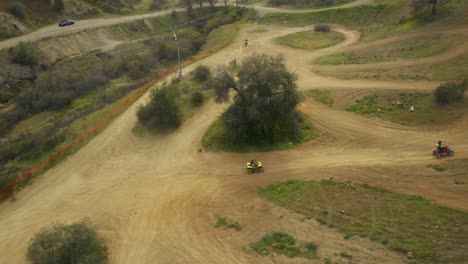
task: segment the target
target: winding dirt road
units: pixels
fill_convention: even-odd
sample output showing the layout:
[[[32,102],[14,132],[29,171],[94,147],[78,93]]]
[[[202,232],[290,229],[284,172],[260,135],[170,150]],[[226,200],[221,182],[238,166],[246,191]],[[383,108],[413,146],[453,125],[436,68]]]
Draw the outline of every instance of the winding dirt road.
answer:
[[[256,187],[292,178],[313,179],[335,178],[363,182],[425,197],[450,206],[468,209],[468,185],[455,185],[443,176],[439,176],[426,166],[435,162],[429,153],[431,144],[440,138],[457,145],[457,157],[468,157],[467,116],[456,125],[446,129],[432,130],[405,127],[381,120],[365,118],[345,111],[330,108],[306,99],[300,107],[321,131],[321,137],[294,150],[251,154],[198,152],[202,135],[227,106],[209,101],[178,130],[168,135],[146,135],[136,136],[133,130],[137,123],[136,110],[149,99],[146,94],[120,116],[104,131],[84,147],[53,168],[16,195],[16,201],[6,202],[0,205],[0,263],[26,263],[25,253],[29,240],[42,228],[55,222],[70,223],[86,218],[90,219],[109,243],[111,263],[201,263],[322,263],[324,258],[340,252],[352,252],[354,263],[405,263],[405,257],[367,239],[357,238],[346,240],[336,231],[283,209],[275,207],[255,194]],[[308,52],[277,45],[272,40],[279,36],[308,29],[250,25],[242,29],[235,43],[223,50],[188,67],[185,72],[200,64],[214,66],[235,58],[240,60],[256,52],[285,55],[287,65],[299,75],[299,89],[326,88],[345,93],[350,97],[372,89],[389,89],[405,91],[430,90],[438,84],[428,82],[396,82],[357,80],[339,80],[320,76],[311,72],[311,62],[319,56],[336,53],[359,40],[359,32],[335,26],[334,30],[347,36],[344,42],[326,49]],[[265,258],[255,254],[247,246],[265,233],[278,230],[289,232],[300,240],[312,241],[318,245],[320,260],[291,259],[279,256]],[[224,215],[239,221],[243,228],[240,233],[213,228],[217,215]],[[253,156],[265,163],[266,174],[252,176],[247,175],[241,166]],[[243,38],[249,38],[249,47],[243,47]],[[265,28],[267,32],[253,33],[256,28]]]

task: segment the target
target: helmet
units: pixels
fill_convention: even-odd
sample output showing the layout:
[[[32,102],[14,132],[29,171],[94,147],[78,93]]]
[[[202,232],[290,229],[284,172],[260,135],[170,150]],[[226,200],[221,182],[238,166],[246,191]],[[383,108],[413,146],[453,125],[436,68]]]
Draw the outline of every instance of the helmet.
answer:
[[[441,144],[442,142],[443,141],[438,141],[438,144]]]

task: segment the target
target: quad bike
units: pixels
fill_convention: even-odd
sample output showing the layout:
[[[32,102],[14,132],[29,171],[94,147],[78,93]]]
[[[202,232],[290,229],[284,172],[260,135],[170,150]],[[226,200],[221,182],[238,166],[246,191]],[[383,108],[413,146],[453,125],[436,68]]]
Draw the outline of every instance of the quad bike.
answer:
[[[443,156],[452,156],[454,155],[454,151],[449,148],[449,146],[446,146],[442,149],[434,148],[432,154],[437,158],[441,158]]]
[[[247,173],[250,174],[258,172],[259,173],[263,173],[264,171],[262,163],[259,161],[257,161],[256,164],[256,166],[252,166],[251,162],[247,162],[246,169],[247,167]]]

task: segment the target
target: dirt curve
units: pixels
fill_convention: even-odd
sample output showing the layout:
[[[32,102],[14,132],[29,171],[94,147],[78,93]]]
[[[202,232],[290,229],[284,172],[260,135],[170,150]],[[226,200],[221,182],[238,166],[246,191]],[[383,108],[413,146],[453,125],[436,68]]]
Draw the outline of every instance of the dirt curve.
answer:
[[[149,97],[143,96],[104,131],[79,151],[48,171],[16,196],[16,201],[6,202],[0,205],[0,263],[26,263],[25,254],[28,242],[38,230],[54,222],[69,223],[88,218],[97,226],[98,231],[108,239],[112,263],[323,263],[323,258],[341,252],[352,252],[355,263],[405,263],[404,257],[366,239],[354,238],[345,241],[342,234],[311,221],[303,221],[301,216],[273,206],[255,195],[255,187],[292,178],[309,179],[338,178],[364,182],[422,196],[450,206],[468,209],[468,187],[451,184],[447,179],[426,173],[424,166],[435,162],[429,153],[432,143],[442,137],[447,142],[457,144],[457,157],[468,157],[467,116],[459,124],[447,129],[427,130],[405,127],[384,121],[364,118],[351,113],[326,107],[308,100],[300,106],[323,133],[321,137],[294,150],[277,152],[248,154],[198,152],[202,135],[227,106],[209,101],[178,130],[169,135],[157,136],[147,135],[137,136],[132,132],[136,124],[135,112]],[[340,80],[322,77],[310,72],[312,60],[318,56],[337,52],[353,44],[360,37],[358,32],[335,26],[333,29],[346,35],[344,43],[322,50],[307,52],[276,45],[271,39],[279,36],[307,29],[249,25],[241,31],[235,43],[223,50],[186,68],[185,73],[199,64],[214,66],[235,58],[239,60],[255,52],[283,54],[289,67],[298,74],[300,89],[321,88],[337,89],[350,95],[371,89],[430,90],[437,84],[427,82],[390,82],[359,80]],[[287,231],[302,240],[318,243],[321,260],[290,259],[281,257],[261,257],[251,252],[247,245],[265,233],[278,230]],[[212,228],[217,215],[224,215],[239,221],[243,227],[241,233]],[[263,175],[248,176],[241,167],[252,155],[265,163],[266,171]],[[263,33],[251,33],[260,26],[269,30]],[[242,47],[244,37],[249,39],[249,47]]]

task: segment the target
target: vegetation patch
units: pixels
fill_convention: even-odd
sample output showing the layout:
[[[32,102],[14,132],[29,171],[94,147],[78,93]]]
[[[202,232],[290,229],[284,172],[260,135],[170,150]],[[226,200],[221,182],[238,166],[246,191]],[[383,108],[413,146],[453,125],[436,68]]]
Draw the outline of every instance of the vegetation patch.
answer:
[[[302,142],[312,136],[315,132],[312,126],[305,123],[302,115],[295,109],[301,98],[296,86],[296,75],[288,71],[282,57],[276,57],[260,54],[254,54],[243,61],[236,78],[233,73],[225,67],[218,67],[213,79],[213,86],[216,100],[220,102],[230,100],[231,90],[235,91],[234,102],[221,117],[221,121],[215,123],[204,136],[202,142],[205,147],[212,150],[239,151],[283,149]]]
[[[222,227],[226,229],[233,229],[236,231],[240,231],[241,229],[241,225],[236,221],[227,219],[226,217],[218,216],[217,217],[217,221],[214,225],[215,228],[219,228]]]
[[[299,32],[280,37],[276,39],[276,42],[281,45],[289,46],[294,48],[311,50],[320,49],[332,46],[337,44],[343,41],[345,37],[341,34],[336,32],[324,32],[308,31],[303,32]]]
[[[241,144],[232,142],[227,135],[222,118],[218,118],[209,128],[202,138],[202,146],[207,149],[213,151],[243,152],[266,152],[278,150],[286,150],[291,149],[312,139],[318,137],[319,131],[315,128],[313,124],[307,121],[307,117],[303,114],[299,114],[300,126],[300,140],[296,141],[291,141],[279,142],[271,144],[262,143],[256,144],[246,144],[248,143]]]
[[[194,78],[189,78],[182,81],[175,79],[168,84],[165,83],[151,92],[150,102],[140,108],[137,114],[140,123],[152,130],[162,132],[176,128],[182,123],[183,119],[189,117],[195,109],[203,104],[206,98],[210,97],[212,93],[209,89],[208,85],[211,75],[209,71],[202,74],[205,81],[199,81],[195,78],[201,78],[201,76],[197,76],[197,70],[195,70]]]
[[[366,5],[357,7],[337,9],[326,10],[318,12],[302,13],[269,13],[262,17],[260,21],[262,23],[275,23],[284,24],[284,21],[287,21],[287,25],[293,27],[297,27],[320,23],[341,24],[345,25],[360,26],[380,21],[384,22],[384,18],[383,14],[395,11],[397,9],[395,6],[386,4],[381,4],[377,5]]]
[[[468,89],[468,79],[464,79],[463,81],[456,82],[452,82],[440,85],[434,92],[434,96],[435,96],[437,102],[442,105],[446,105],[449,104],[463,100],[464,96],[465,90]]]
[[[466,73],[468,72],[468,54],[463,55],[445,62],[436,64],[431,66],[424,67],[423,69],[416,69],[418,70],[427,71],[432,75],[432,79],[442,81],[453,80],[467,77]]]
[[[314,243],[310,242],[306,243],[302,242],[298,242],[294,237],[289,234],[282,232],[275,232],[271,234],[263,236],[260,240],[250,245],[252,249],[263,256],[267,256],[274,252],[277,254],[284,255],[291,258],[298,257],[313,259],[317,259],[317,247]]]
[[[313,89],[305,92],[307,96],[311,97],[315,99],[315,101],[322,103],[329,106],[332,106],[334,102],[333,98],[330,97],[330,90],[325,90]]]
[[[357,102],[346,110],[371,117],[376,117],[405,125],[411,125],[416,126],[421,125],[448,124],[457,120],[463,116],[463,103],[456,103],[445,106],[438,105],[432,95],[424,93],[417,92],[415,93],[403,93],[397,96],[389,95],[378,95],[376,94],[370,95],[356,101]],[[414,106],[414,111],[411,111],[411,106]]]
[[[398,193],[372,186],[348,182],[337,182],[329,180],[317,181],[302,181],[292,180],[287,182],[271,185],[257,190],[259,194],[276,204],[304,215],[313,217],[321,223],[334,227],[346,234],[356,235],[369,238],[385,245],[389,248],[403,253],[412,252],[416,259],[424,262],[435,263],[465,263],[468,259],[468,252],[463,248],[468,242],[468,212],[438,205],[419,196],[415,196]]]
[[[411,59],[429,57],[437,55],[442,53],[457,45],[461,44],[460,39],[454,36],[441,35],[439,36],[422,37],[404,42],[395,43],[391,45],[384,45],[371,49],[367,49],[359,50],[347,53],[329,55],[321,57],[314,62],[318,64],[328,64],[332,65],[343,64],[362,64],[380,62],[394,61],[400,59]]]
[[[298,8],[323,8],[328,7],[337,6],[352,2],[353,0],[312,0],[308,1],[298,0],[268,0],[267,3],[270,6],[290,6]]]
[[[261,29],[255,29],[248,32],[252,33],[264,33],[269,31],[269,29],[263,28],[259,28]]]
[[[87,222],[82,222],[69,225],[64,225],[58,224],[52,227],[43,229],[36,234],[28,248],[27,256],[30,262],[34,264],[51,263],[68,263],[73,264],[88,263],[103,264],[107,263],[107,248],[104,244],[103,240],[99,238],[94,228]]]
[[[463,13],[466,6],[458,0],[454,1],[439,1],[438,13],[435,17],[425,10],[419,13],[412,12],[408,12],[408,1],[401,0],[389,1],[380,1],[376,4],[365,5],[348,8],[343,8],[327,10],[323,10],[319,12],[301,13],[270,13],[263,16],[260,22],[265,24],[276,23],[289,26],[293,27],[297,27],[320,23],[340,24],[353,27],[362,32],[361,37],[361,41],[374,41],[380,39],[387,38],[398,34],[405,33],[441,20],[451,15]]]

